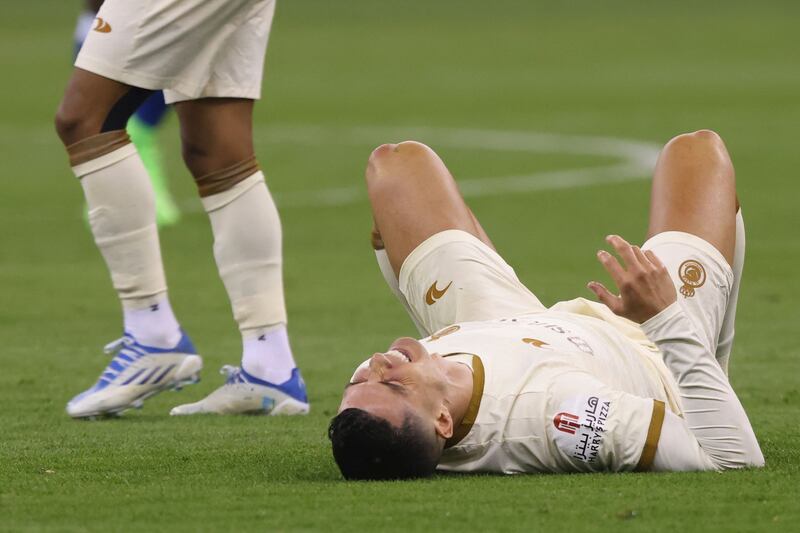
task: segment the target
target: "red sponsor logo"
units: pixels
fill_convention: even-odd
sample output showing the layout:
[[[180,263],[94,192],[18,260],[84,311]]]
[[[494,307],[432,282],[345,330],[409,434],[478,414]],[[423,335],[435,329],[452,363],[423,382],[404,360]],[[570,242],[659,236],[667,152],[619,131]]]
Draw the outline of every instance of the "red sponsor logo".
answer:
[[[579,417],[573,414],[566,412],[561,412],[556,414],[553,420],[554,426],[560,431],[574,435],[580,427],[579,421]]]

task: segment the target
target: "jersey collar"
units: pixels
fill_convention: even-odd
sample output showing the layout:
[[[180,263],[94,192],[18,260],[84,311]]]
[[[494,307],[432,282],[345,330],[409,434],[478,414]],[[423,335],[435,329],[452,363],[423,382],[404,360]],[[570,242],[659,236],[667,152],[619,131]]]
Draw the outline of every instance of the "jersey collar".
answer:
[[[473,387],[472,394],[467,410],[458,427],[456,427],[453,434],[445,443],[445,448],[451,447],[459,443],[470,431],[477,417],[480,406],[484,388],[485,378],[485,373],[483,364],[479,356],[471,353],[472,357]],[[457,354],[447,354],[451,356]]]

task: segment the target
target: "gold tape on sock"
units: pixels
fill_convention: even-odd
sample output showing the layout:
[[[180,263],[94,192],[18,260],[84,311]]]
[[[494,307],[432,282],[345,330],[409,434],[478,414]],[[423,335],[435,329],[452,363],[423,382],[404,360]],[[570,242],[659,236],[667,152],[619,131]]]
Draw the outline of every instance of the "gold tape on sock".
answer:
[[[67,147],[70,163],[72,167],[91,161],[116,150],[130,143],[130,138],[125,130],[116,130],[95,135],[82,140]]]
[[[201,197],[206,197],[220,193],[229,190],[242,181],[259,171],[259,166],[255,156],[252,157],[221,170],[210,173],[196,179],[198,190]]]

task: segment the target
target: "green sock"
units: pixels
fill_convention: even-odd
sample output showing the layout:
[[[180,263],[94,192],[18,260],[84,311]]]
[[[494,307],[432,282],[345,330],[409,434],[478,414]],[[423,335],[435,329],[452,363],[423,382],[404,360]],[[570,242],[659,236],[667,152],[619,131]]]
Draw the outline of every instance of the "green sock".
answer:
[[[149,126],[134,116],[128,121],[127,131],[139,154],[150,177],[156,200],[157,225],[162,226],[168,226],[177,223],[180,218],[180,211],[170,193],[161,151],[157,139],[157,127]]]

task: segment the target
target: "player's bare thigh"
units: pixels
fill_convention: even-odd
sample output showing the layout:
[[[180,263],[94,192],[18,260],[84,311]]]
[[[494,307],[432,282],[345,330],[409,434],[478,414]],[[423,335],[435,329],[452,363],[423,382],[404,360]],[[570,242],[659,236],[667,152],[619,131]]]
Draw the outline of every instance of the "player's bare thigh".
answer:
[[[240,98],[204,98],[177,102],[175,108],[179,118],[184,160],[192,174],[197,178],[232,166],[252,157],[254,153],[252,129],[253,100]]]
[[[730,265],[733,260],[735,237],[735,217],[737,206],[734,169],[723,141],[716,133],[708,130],[701,130],[696,132],[680,135],[669,141],[662,151],[655,169],[652,187],[648,237],[667,231],[680,231],[693,234],[707,241],[720,251]]]
[[[477,237],[493,248],[490,240],[464,201],[452,176],[439,156],[429,146],[413,141],[407,141],[397,144],[385,144],[374,150],[369,159],[366,175],[367,187],[376,226],[385,247],[393,269],[397,275],[405,258],[421,243],[436,233],[451,229],[463,230]]]

